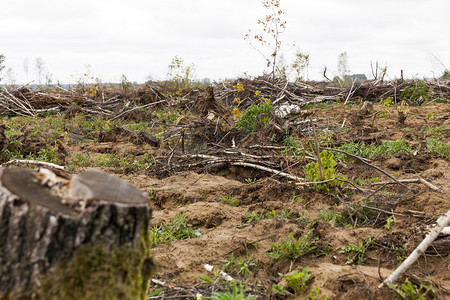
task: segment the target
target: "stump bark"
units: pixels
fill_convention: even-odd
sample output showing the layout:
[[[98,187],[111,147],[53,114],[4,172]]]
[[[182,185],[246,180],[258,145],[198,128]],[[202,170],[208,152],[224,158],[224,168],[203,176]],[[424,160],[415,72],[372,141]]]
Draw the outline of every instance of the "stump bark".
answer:
[[[156,268],[150,256],[150,244],[148,226],[151,215],[151,209],[147,198],[133,185],[116,177],[97,170],[91,169],[72,177],[69,184],[65,181],[52,183],[41,181],[34,170],[23,168],[0,168],[0,299],[34,298],[41,299],[142,299],[146,298],[148,279]]]

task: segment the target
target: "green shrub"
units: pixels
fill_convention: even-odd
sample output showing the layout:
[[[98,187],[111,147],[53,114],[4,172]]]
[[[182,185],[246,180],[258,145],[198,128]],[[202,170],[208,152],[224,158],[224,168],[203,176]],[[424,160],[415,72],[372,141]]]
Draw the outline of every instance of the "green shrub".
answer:
[[[402,152],[406,154],[412,154],[415,150],[408,146],[408,144],[401,138],[394,141],[385,141],[380,145],[373,143],[367,145],[363,142],[357,142],[359,143],[352,142],[343,144],[336,149],[358,156],[365,158],[370,158],[376,155],[392,156],[397,153]],[[348,160],[348,157],[344,154],[341,153],[336,156],[340,159],[344,160]]]
[[[319,168],[318,162],[312,162],[308,164],[304,167],[305,176],[307,181],[311,182],[315,182],[323,180],[329,180],[337,178],[342,178],[342,175],[336,175],[336,171],[335,167],[338,163],[334,160],[334,156],[332,152],[324,150],[320,153],[321,165],[321,170],[323,178],[321,178]],[[315,184],[314,187],[316,190],[329,191],[329,188],[335,186],[343,186],[343,182],[337,180],[336,180],[321,184]]]
[[[427,86],[426,82],[422,81],[413,81],[411,84],[406,86],[401,92],[400,98],[407,99],[412,100],[410,101],[415,101],[421,97],[426,101],[431,99],[432,95],[432,89]]]
[[[270,119],[271,113],[273,110],[273,104],[269,101],[264,102],[257,104],[253,104],[247,109],[241,112],[242,114],[236,124],[237,127],[242,129],[246,134],[253,132],[258,124],[264,126]]]

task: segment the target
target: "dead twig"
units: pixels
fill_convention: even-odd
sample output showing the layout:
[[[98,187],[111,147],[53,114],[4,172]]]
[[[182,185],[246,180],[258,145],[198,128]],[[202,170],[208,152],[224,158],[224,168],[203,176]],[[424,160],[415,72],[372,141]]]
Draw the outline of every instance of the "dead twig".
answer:
[[[40,165],[49,167],[57,169],[64,170],[64,167],[62,166],[47,162],[38,161],[34,160],[29,160],[13,159],[15,160],[11,160],[0,165],[3,167],[13,164],[29,164]]]
[[[299,181],[303,181],[304,179],[300,177],[295,176],[290,174],[279,171],[275,169],[270,168],[255,164],[251,163],[243,162],[231,162],[231,165],[241,166],[254,168],[269,172],[279,176],[287,178],[292,180]]]
[[[356,91],[356,87],[353,91],[353,88],[355,84],[356,80],[354,80],[353,79],[352,84],[346,99],[344,102],[344,104],[348,104],[347,103],[350,98],[354,93]]]
[[[381,209],[373,207],[363,205],[359,205],[362,207],[368,209],[373,210],[384,213],[390,215],[394,215],[404,217],[408,217],[410,216],[399,213],[391,212]]]
[[[402,183],[422,183],[426,185],[431,189],[437,192],[444,194],[444,191],[437,187],[420,176],[417,177],[419,178],[405,179],[399,179],[398,181]],[[390,181],[392,182],[380,182],[372,183],[372,185],[381,185],[394,184],[398,182],[394,182]]]
[[[320,176],[320,179],[322,180],[324,179],[322,169],[321,159],[319,151],[319,144],[316,133],[315,128],[315,127],[312,120],[310,120],[310,122],[312,129],[314,137],[316,149],[316,154],[318,165],[319,172]]]

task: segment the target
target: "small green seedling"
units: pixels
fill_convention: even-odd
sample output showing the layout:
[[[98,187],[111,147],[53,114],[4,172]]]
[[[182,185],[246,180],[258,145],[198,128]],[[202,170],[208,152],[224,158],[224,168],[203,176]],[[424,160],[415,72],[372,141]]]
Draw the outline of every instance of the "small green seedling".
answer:
[[[320,287],[319,285],[315,287],[313,291],[311,291],[308,295],[309,299],[314,300],[327,300],[328,298],[328,296],[320,297]],[[314,291],[314,295],[313,293]]]
[[[391,226],[395,223],[395,219],[392,217],[390,217],[386,219],[386,224],[383,226],[388,230],[390,230]]]
[[[214,292],[211,297],[210,299],[215,300],[253,300],[257,299],[255,297],[250,295],[245,295],[250,291],[248,291],[244,288],[244,284],[240,281],[234,280],[233,279],[231,287],[232,291],[220,292]]]
[[[403,244],[403,246],[395,245],[393,243],[392,248],[395,252],[397,257],[397,266],[398,266],[407,258],[407,254],[406,250],[407,250],[408,243]]]
[[[279,243],[272,243],[271,248],[267,255],[272,258],[278,260],[288,258],[294,261],[300,257],[307,254],[316,249],[315,244],[319,237],[311,238],[310,237],[312,234],[313,230],[309,230],[307,233],[298,239],[294,237],[293,233],[290,233],[289,237],[285,240],[281,238]]]
[[[313,278],[313,274],[309,272],[309,266],[305,266],[303,270],[300,272],[297,271],[297,269],[290,275],[284,275],[280,272],[279,275],[284,277],[285,278],[287,282],[289,287],[296,293],[298,293],[304,290],[309,284]]]
[[[185,214],[181,212],[173,219],[170,222],[161,224],[150,228],[150,238],[153,246],[155,246],[162,243],[166,244],[172,241],[180,240],[185,239],[195,238],[202,235],[201,230],[192,228],[192,224],[189,224]]]
[[[238,206],[239,204],[239,200],[236,198],[235,198],[230,194],[226,196],[222,196],[220,199],[220,200],[233,206]]]
[[[366,252],[375,240],[375,238],[373,238],[369,236],[370,237],[367,237],[365,241],[358,241],[354,244],[351,244],[347,246],[342,247],[339,251],[339,253],[349,253],[348,256],[348,260],[347,258],[346,264],[354,264],[355,262],[359,265],[363,264],[365,262],[366,258]]]
[[[252,256],[245,260],[237,260],[234,255],[234,253],[231,253],[229,259],[220,261],[224,263],[222,267],[222,270],[231,274],[235,273],[244,275],[246,279],[251,275],[253,274],[251,270],[252,268],[256,266],[256,264]]]
[[[255,183],[257,179],[255,178],[247,178],[243,180],[245,181],[244,182],[248,184],[250,184]]]
[[[403,299],[425,300],[427,295],[433,294],[435,297],[435,293],[432,284],[426,285],[421,284],[418,286],[414,284],[407,278],[406,278],[404,283],[403,283],[400,288],[397,284],[389,284],[388,286],[392,289],[396,291]]]
[[[264,219],[264,212],[262,211],[251,211],[246,214],[245,217],[247,223],[255,223],[259,221],[260,220]]]

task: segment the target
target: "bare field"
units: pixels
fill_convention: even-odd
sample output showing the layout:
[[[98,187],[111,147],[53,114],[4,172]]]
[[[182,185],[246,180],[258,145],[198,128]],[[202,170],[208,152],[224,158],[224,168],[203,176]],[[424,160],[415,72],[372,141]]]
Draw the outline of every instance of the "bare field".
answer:
[[[35,110],[58,106],[59,112],[36,112],[36,116],[14,116],[21,108],[12,107],[1,120],[3,139],[2,162],[17,158],[39,158],[67,167],[60,175],[70,176],[88,167],[95,167],[131,182],[148,194],[153,210],[150,228],[153,234],[152,254],[159,267],[150,284],[149,299],[198,299],[232,291],[234,287],[217,272],[205,270],[206,263],[240,281],[238,290],[247,296],[259,299],[305,299],[318,286],[317,299],[402,299],[392,288],[376,288],[423,239],[429,226],[449,209],[450,177],[450,105],[448,101],[430,101],[420,104],[385,101],[384,92],[396,93],[392,87],[373,86],[371,91],[362,85],[344,102],[350,90],[317,85],[292,87],[280,91],[267,120],[262,113],[253,120],[255,127],[250,133],[236,124],[253,105],[263,107],[269,86],[257,81],[242,80],[243,89],[236,88],[237,82],[226,86],[186,91],[176,96],[149,86],[130,91],[85,98],[89,90],[72,95],[70,99],[78,105],[68,105],[57,93],[24,91],[15,95],[19,99],[28,99]],[[432,285],[434,292],[424,297],[446,299],[450,294],[449,236],[441,236],[404,275],[414,284]],[[301,290],[294,290],[284,275],[302,271],[307,265],[312,276]],[[187,238],[175,233],[162,237],[170,224],[190,230]],[[299,106],[284,115],[279,113],[282,104]],[[318,152],[324,153],[321,166],[314,166]],[[344,151],[363,158],[367,164],[344,153],[324,148]],[[364,101],[372,103],[370,109],[361,108]],[[102,114],[102,110],[115,112],[110,115]],[[435,189],[423,183],[420,178],[433,185]],[[417,180],[399,184],[405,179]],[[356,247],[345,252],[350,244]],[[326,181],[320,185],[311,182]],[[124,107],[127,101],[133,105]]]

